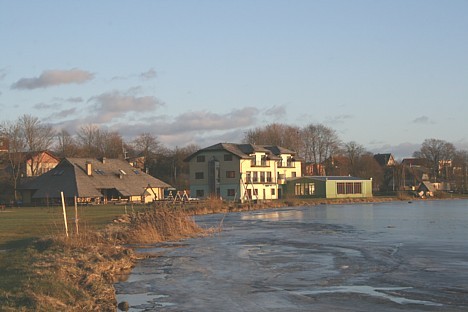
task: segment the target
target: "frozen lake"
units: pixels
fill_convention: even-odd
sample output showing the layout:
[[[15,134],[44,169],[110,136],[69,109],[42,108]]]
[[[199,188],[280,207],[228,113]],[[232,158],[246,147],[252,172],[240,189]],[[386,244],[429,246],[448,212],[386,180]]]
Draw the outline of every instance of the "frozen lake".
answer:
[[[118,302],[127,301],[130,305],[130,311],[399,311],[468,311],[468,200],[444,200],[340,205],[325,205],[276,209],[197,217],[197,223],[204,227],[216,227],[221,224],[223,231],[208,237],[155,246],[141,251],[161,254],[156,258],[145,259],[136,266],[126,281],[115,284]]]

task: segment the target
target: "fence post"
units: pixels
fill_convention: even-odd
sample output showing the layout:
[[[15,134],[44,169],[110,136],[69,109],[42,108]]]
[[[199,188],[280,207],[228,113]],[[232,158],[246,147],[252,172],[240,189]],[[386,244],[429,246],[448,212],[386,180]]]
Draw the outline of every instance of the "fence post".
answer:
[[[62,205],[63,211],[64,220],[66,236],[67,238],[69,237],[68,230],[67,220],[66,211],[64,196],[63,192],[61,192]]]
[[[79,235],[79,223],[78,214],[77,201],[77,197],[75,194],[74,198],[75,212],[75,221],[76,231],[76,235]]]

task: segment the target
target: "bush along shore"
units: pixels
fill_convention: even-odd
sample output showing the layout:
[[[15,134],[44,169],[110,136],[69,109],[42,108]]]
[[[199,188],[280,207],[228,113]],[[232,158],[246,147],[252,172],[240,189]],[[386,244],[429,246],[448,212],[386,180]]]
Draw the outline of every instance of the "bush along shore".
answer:
[[[321,199],[305,200],[293,199],[289,200],[241,204],[224,202],[220,200],[210,200],[195,204],[161,204],[141,212],[126,214],[117,218],[102,230],[87,230],[67,237],[63,235],[48,235],[32,241],[25,241],[22,246],[0,253],[1,264],[0,283],[0,311],[116,311],[117,304],[113,285],[117,277],[131,270],[136,262],[147,255],[135,253],[131,246],[177,240],[209,234],[220,229],[201,229],[194,221],[193,216],[199,214],[223,213],[292,206],[310,206],[324,204],[335,204],[377,202],[408,199],[404,197],[374,197],[367,198],[332,200]]]

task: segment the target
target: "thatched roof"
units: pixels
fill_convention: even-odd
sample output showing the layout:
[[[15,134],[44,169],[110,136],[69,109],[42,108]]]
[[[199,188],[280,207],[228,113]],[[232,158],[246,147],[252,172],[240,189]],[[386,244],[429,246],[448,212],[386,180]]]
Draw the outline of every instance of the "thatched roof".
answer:
[[[133,167],[125,161],[117,159],[106,159],[102,160],[87,158],[65,158],[52,170],[42,175],[22,186],[21,189],[34,191],[32,198],[59,198],[62,191],[66,197],[98,197],[102,196],[101,189],[115,189],[123,196],[141,196],[148,187],[159,188],[167,188],[172,186],[137,169]],[[87,169],[88,163],[90,166],[90,175],[87,174]]]

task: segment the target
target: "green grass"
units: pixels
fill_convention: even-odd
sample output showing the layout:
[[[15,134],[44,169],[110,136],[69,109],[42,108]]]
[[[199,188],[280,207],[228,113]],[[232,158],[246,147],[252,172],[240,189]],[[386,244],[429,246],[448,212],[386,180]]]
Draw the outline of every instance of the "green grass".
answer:
[[[49,293],[54,294],[64,302],[69,301],[81,295],[73,294],[75,290],[69,286],[63,285],[47,270],[37,273],[37,264],[43,256],[40,246],[35,243],[36,239],[54,235],[65,235],[65,231],[62,206],[52,207],[32,207],[10,208],[0,212],[0,311],[28,311],[37,309],[38,305],[35,298],[31,297],[31,292],[43,294]],[[88,230],[103,228],[110,223],[118,216],[128,212],[145,210],[146,206],[141,205],[132,207],[131,205],[108,205],[104,206],[78,206],[79,228],[81,232]],[[75,233],[75,208],[71,205],[67,210],[68,227],[70,236]]]
[[[0,249],[9,249],[17,247],[21,247],[36,238],[42,237],[59,233],[65,234],[62,206],[54,206],[52,207],[32,207],[10,208],[0,212]],[[132,212],[132,205],[127,205],[125,210],[125,205],[107,205],[103,206],[78,206],[79,229],[88,229],[101,228],[110,223],[114,218],[127,212]],[[72,234],[75,230],[75,213],[73,205],[67,208],[67,214],[69,233]],[[145,209],[145,206],[139,205],[133,207],[133,211],[139,211]]]

